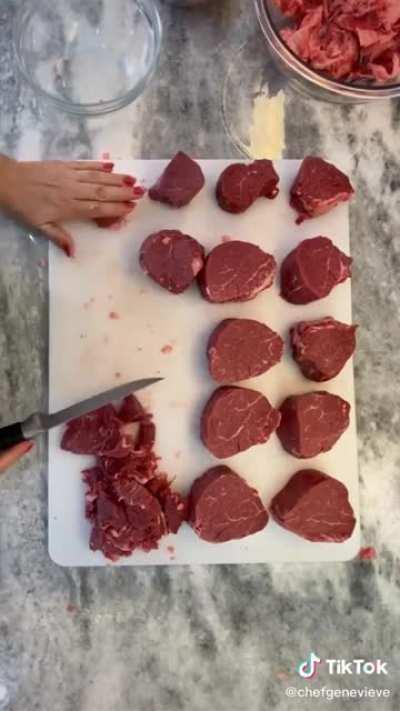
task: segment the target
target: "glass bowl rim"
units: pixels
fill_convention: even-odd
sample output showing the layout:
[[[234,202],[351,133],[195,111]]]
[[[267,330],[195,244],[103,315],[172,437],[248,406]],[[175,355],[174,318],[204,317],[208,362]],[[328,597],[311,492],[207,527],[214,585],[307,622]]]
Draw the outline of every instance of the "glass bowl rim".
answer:
[[[295,55],[282,39],[276,29],[267,4],[267,0],[254,0],[256,14],[263,34],[268,43],[284,63],[294,72],[302,78],[324,90],[347,97],[365,101],[377,99],[398,98],[400,94],[400,82],[395,84],[376,86],[359,86],[353,83],[331,79],[321,72],[313,69]]]
[[[161,49],[163,31],[161,18],[157,3],[150,0],[131,0],[137,5],[145,9],[146,16],[150,16],[150,20],[154,34],[154,48],[145,73],[128,92],[117,97],[103,102],[94,102],[80,103],[61,98],[53,94],[42,87],[33,79],[31,73],[27,70],[21,43],[23,35],[23,21],[26,16],[30,19],[35,14],[35,3],[30,0],[23,0],[15,15],[12,31],[13,47],[18,68],[25,80],[34,92],[42,96],[55,106],[71,114],[85,116],[102,115],[122,108],[130,104],[143,92],[155,71],[158,61]]]

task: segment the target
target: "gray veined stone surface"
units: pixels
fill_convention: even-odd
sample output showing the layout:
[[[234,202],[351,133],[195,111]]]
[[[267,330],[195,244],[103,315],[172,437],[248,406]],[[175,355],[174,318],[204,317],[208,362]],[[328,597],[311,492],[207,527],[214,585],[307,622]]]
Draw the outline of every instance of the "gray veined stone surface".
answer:
[[[331,702],[336,709],[369,708],[396,711],[400,706],[399,655],[400,613],[400,418],[398,405],[400,384],[400,160],[399,103],[352,107],[333,106],[297,96],[286,89],[286,156],[297,157],[313,152],[350,161],[358,197],[351,209],[352,251],[355,262],[353,285],[354,320],[360,325],[356,367],[363,541],[377,548],[377,561],[332,565],[253,566],[149,569],[68,570],[56,567],[47,555],[46,526],[47,509],[45,444],[41,444],[21,465],[0,480],[0,679],[10,691],[12,711],[208,711],[325,710],[327,701],[286,698],[285,687],[306,685],[294,673],[295,666],[312,650],[322,658],[381,658],[389,663],[388,677],[330,677],[325,670],[309,685],[350,688],[374,687],[391,689],[391,699]],[[22,158],[89,158],[108,150],[114,156],[167,157],[180,148],[204,157],[237,155],[222,123],[220,104],[222,82],[236,49],[254,32],[255,22],[250,0],[216,0],[196,10],[161,5],[165,34],[160,66],[152,84],[136,104],[108,117],[85,121],[67,117],[38,102],[15,72],[9,33],[18,2],[3,0],[0,7],[0,150]],[[46,247],[29,241],[24,230],[3,217],[0,222],[0,418],[3,423],[25,415],[46,400],[47,274],[41,263]],[[83,0],[91,17],[97,4]]]

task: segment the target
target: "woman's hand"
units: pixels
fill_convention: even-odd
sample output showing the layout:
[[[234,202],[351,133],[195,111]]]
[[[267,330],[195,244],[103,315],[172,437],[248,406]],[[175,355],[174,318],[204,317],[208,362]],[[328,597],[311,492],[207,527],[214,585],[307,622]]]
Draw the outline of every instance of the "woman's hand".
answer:
[[[20,218],[26,223],[41,230],[47,237],[63,249],[69,257],[74,255],[74,245],[72,237],[60,223],[64,221],[101,218],[119,218],[127,216],[135,207],[136,202],[144,193],[143,188],[135,186],[135,177],[112,173],[113,163],[81,161],[68,162],[56,161],[32,162],[20,162],[4,157],[0,157],[0,205]]]
[[[17,463],[20,459],[32,449],[35,443],[31,441],[25,441],[5,451],[0,453],[0,474],[6,471],[10,467]]]

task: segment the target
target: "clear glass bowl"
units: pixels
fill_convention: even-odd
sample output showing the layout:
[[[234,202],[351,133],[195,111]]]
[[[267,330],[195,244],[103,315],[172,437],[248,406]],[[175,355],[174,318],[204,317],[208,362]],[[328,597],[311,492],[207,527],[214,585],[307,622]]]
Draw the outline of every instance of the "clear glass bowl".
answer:
[[[264,36],[267,42],[273,60],[284,74],[289,78],[291,85],[301,91],[320,99],[341,103],[359,103],[387,99],[400,98],[400,83],[396,82],[383,84],[371,83],[344,82],[331,79],[325,75],[312,69],[303,62],[292,52],[281,38],[279,32],[283,25],[288,24],[272,0],[255,0],[256,13]]]
[[[211,2],[211,0],[165,0],[166,3],[170,5],[174,5],[182,7],[196,7]]]
[[[143,92],[155,69],[160,51],[162,34],[161,21],[155,2],[151,0],[57,0],[25,0],[17,14],[14,27],[14,44],[18,64],[23,75],[35,91],[60,109],[76,115],[99,115],[116,110],[132,102]]]

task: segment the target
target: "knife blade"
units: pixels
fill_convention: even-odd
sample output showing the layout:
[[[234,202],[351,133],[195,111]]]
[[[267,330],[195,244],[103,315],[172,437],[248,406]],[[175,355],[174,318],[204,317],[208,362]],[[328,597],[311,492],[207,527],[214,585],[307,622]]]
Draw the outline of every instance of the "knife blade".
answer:
[[[95,410],[111,402],[122,398],[129,394],[147,387],[164,379],[156,377],[137,380],[116,387],[92,397],[52,414],[40,413],[35,413],[22,422],[12,424],[0,429],[0,451],[3,451],[16,444],[23,441],[37,436],[41,433],[47,431],[52,428]]]

